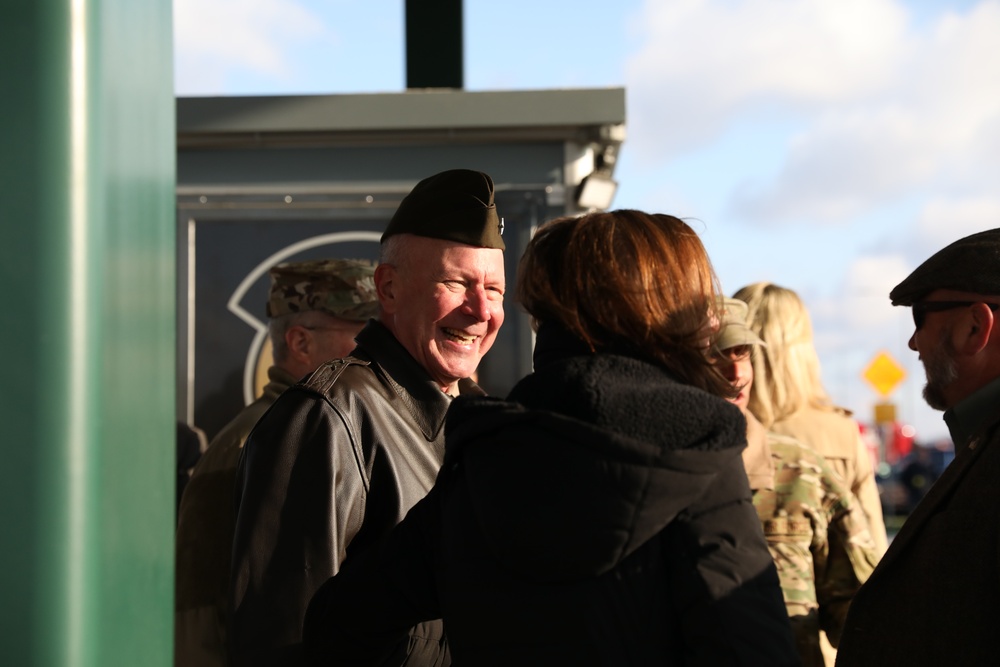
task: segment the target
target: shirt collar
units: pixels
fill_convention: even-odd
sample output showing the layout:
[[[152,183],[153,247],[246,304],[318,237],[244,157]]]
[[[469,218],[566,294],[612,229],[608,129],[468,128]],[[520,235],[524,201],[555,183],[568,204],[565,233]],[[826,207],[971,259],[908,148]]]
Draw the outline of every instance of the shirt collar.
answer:
[[[1000,377],[990,382],[962,400],[944,413],[944,418],[956,450],[964,448],[973,437],[979,434],[994,423],[999,418],[996,407],[1000,401]]]

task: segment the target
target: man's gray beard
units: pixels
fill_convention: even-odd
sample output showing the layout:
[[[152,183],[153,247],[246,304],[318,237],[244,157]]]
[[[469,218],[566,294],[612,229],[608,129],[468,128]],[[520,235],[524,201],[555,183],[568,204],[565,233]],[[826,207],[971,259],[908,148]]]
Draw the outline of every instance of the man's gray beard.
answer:
[[[937,349],[931,355],[923,355],[923,362],[927,379],[927,382],[923,390],[923,397],[929,406],[938,410],[946,410],[949,406],[944,394],[947,389],[958,377],[957,365],[954,359],[955,351],[948,335],[943,335]]]

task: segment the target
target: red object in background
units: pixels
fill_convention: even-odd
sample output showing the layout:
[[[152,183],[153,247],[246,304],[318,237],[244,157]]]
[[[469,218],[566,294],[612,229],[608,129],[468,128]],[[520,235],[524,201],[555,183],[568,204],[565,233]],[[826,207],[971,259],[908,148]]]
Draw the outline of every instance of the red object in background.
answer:
[[[880,463],[880,450],[886,463],[894,465],[907,456],[913,451],[916,431],[911,425],[898,422],[893,422],[873,427],[859,423],[859,429],[862,439],[865,443],[872,458],[874,468]]]
[[[871,465],[873,470],[877,470],[880,459],[880,441],[878,432],[865,424],[858,421],[859,431],[871,460]]]
[[[891,462],[896,462],[908,455],[913,450],[915,435],[915,430],[911,425],[894,422],[892,426],[892,434],[888,449],[891,453]]]

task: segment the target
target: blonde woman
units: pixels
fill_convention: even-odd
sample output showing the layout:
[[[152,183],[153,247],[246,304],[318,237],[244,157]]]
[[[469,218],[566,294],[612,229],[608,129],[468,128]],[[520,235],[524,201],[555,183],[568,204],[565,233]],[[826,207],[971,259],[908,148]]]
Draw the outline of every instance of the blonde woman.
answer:
[[[768,345],[753,359],[755,379],[748,408],[768,430],[799,439],[825,457],[860,502],[879,555],[886,551],[887,540],[880,500],[869,455],[860,435],[859,427],[847,411],[834,405],[822,385],[819,360],[814,346],[812,325],[807,309],[794,291],[771,283],[759,282],[742,288],[733,295],[749,305],[749,325]]]

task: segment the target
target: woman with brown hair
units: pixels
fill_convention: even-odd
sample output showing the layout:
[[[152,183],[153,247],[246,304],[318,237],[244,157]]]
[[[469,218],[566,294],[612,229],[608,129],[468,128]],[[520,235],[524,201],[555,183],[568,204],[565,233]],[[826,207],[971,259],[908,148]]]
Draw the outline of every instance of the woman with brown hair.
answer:
[[[434,488],[376,550],[349,555],[343,571],[320,588],[308,610],[304,631],[305,646],[315,664],[361,665],[402,664],[408,628],[426,619],[443,618],[456,665],[790,665],[798,663],[774,568],[753,508],[741,458],[746,422],[724,398],[733,391],[706,355],[717,328],[718,290],[712,269],[698,236],[677,217],[617,210],[555,220],[541,227],[528,245],[519,270],[517,295],[536,325],[535,371],[517,384],[506,400],[456,398],[447,417],[445,462]]]

